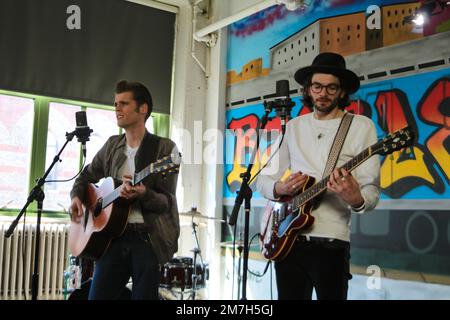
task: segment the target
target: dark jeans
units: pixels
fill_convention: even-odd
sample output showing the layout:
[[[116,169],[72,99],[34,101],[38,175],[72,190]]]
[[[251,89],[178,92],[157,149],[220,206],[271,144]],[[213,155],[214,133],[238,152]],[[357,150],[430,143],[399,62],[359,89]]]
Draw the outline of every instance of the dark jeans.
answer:
[[[318,300],[347,300],[348,280],[352,278],[349,271],[350,249],[350,243],[339,240],[335,240],[331,242],[308,242],[296,240],[288,256],[284,259],[275,263],[277,280],[278,298],[280,300],[298,299],[303,300],[311,300],[313,287],[315,289]]]
[[[147,232],[128,229],[119,237],[113,240],[104,254],[100,259],[96,261],[92,284],[89,294],[89,300],[101,300],[120,299],[131,275],[132,279],[132,290],[131,299],[158,299],[158,290],[160,278],[160,272],[159,265]]]

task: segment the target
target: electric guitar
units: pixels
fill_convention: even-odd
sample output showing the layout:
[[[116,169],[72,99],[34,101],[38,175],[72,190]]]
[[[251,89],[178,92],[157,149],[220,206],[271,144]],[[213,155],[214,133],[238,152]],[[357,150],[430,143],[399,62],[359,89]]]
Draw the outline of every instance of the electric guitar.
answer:
[[[70,251],[73,256],[87,258],[96,260],[101,256],[109,245],[112,239],[117,237],[123,233],[127,224],[129,214],[131,209],[130,202],[120,197],[120,193],[122,186],[115,188],[115,183],[113,177],[107,177],[99,188],[93,184],[88,184],[86,202],[87,203],[83,203],[83,215],[80,223],[72,221],[70,226],[68,239]],[[149,175],[156,173],[166,175],[178,172],[181,160],[179,153],[164,157],[146,167],[142,170],[134,175],[131,185],[136,185]]]
[[[260,246],[262,253],[266,259],[277,261],[282,260],[289,253],[300,230],[308,229],[314,222],[314,218],[311,214],[313,208],[315,204],[316,197],[326,192],[329,175],[317,183],[313,177],[308,177],[306,182],[303,187],[295,197],[284,197],[277,201],[269,201],[266,206],[260,230]],[[350,172],[356,168],[365,161],[375,154],[386,155],[413,144],[415,135],[410,127],[406,127],[388,135],[383,139],[364,150],[341,167]]]

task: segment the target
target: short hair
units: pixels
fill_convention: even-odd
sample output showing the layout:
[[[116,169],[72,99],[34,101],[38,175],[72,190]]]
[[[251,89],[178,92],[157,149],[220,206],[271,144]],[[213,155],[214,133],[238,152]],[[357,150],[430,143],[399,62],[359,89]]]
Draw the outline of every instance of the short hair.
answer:
[[[152,97],[149,91],[142,83],[136,82],[132,82],[125,80],[120,80],[116,85],[116,91],[115,89],[116,94],[127,92],[132,92],[134,100],[136,100],[138,107],[145,103],[148,105],[148,109],[147,114],[145,120],[147,120],[152,112],[153,106]]]
[[[301,101],[304,105],[308,107],[313,108],[314,104],[308,90],[311,85],[313,74],[311,74],[306,78],[304,83],[303,86],[303,97]],[[338,102],[337,105],[339,109],[343,110],[348,106],[350,105],[350,98],[345,88],[345,84],[344,80],[338,77],[340,81],[340,86],[345,90],[345,94],[342,98],[338,98]]]

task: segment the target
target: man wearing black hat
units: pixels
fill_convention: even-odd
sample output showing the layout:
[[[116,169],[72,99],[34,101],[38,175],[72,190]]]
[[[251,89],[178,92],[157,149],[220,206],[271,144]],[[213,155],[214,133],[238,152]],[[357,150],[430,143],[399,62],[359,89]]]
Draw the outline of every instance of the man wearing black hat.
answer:
[[[374,208],[379,200],[379,160],[377,156],[370,158],[351,173],[338,168],[377,141],[376,130],[372,121],[364,116],[354,115],[334,169],[327,184],[327,191],[311,214],[316,220],[309,229],[300,231],[287,257],[276,262],[278,299],[311,299],[313,287],[318,299],[347,299],[348,281],[351,277],[349,268],[350,250],[350,228],[351,212],[363,213]],[[344,57],[338,54],[325,52],[318,55],[310,66],[299,69],[295,74],[295,80],[304,87],[302,104],[314,110],[313,112],[293,119],[287,123],[286,133],[279,151],[277,172],[275,174],[262,172],[257,181],[257,189],[265,198],[277,200],[282,196],[297,195],[304,185],[308,176],[314,177],[318,182],[322,178],[332,145],[342,119],[346,113],[343,109],[350,104],[349,95],[357,91],[360,85],[358,76],[346,68]],[[288,168],[293,173],[283,181],[282,177]]]
[[[132,277],[132,299],[158,299],[158,292],[160,277],[160,266],[168,261],[177,250],[177,243],[180,230],[176,199],[175,195],[177,179],[177,175],[170,175],[164,179],[159,175],[149,175],[139,184],[132,186],[130,182],[135,172],[139,172],[160,158],[176,153],[175,143],[168,139],[151,134],[145,129],[145,123],[152,111],[152,98],[147,88],[141,83],[123,80],[117,83],[114,103],[118,127],[124,128],[125,134],[112,136],[93,158],[92,163],[86,166],[74,183],[71,193],[71,219],[76,223],[82,223],[81,219],[83,212],[82,203],[87,197],[86,191],[89,183],[95,183],[105,177],[111,177],[123,181],[120,196],[130,202],[130,209],[127,224],[123,233],[112,241],[101,257],[95,262],[95,269],[88,299],[120,299],[127,283]]]

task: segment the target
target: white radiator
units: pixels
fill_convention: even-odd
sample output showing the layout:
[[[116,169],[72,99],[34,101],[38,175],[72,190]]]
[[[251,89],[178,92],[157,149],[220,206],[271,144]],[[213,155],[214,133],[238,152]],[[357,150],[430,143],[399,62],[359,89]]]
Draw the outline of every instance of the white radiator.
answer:
[[[23,233],[23,224],[18,224],[10,238],[5,238],[5,234],[11,223],[5,222],[0,225],[0,300],[25,300],[24,289],[27,293],[27,299],[31,299],[31,281],[34,269],[35,253],[36,224],[26,224],[24,234]],[[64,299],[64,272],[68,263],[68,250],[67,237],[69,225],[65,224],[46,223],[42,223],[40,230],[40,245],[38,295],[38,299],[43,300],[57,300]]]

